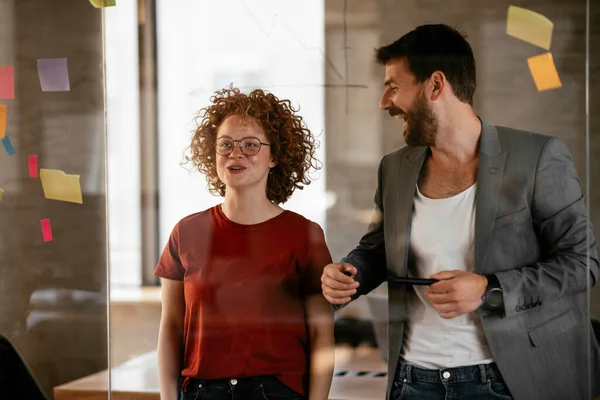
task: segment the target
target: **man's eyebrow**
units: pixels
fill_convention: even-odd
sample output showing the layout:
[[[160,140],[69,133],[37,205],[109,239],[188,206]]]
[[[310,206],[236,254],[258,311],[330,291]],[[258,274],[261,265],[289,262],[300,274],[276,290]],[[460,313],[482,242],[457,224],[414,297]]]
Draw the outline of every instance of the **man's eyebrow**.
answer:
[[[389,79],[384,82],[384,86],[390,86],[392,82],[392,81],[393,80]]]

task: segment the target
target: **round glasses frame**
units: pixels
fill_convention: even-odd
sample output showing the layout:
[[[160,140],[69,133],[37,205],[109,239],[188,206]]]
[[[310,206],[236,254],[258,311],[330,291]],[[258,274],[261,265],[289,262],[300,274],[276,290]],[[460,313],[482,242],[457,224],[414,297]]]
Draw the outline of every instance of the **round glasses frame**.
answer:
[[[216,140],[215,145],[215,149],[216,153],[222,156],[226,156],[230,155],[233,151],[235,147],[235,143],[239,143],[240,150],[244,155],[249,156],[253,156],[257,154],[260,150],[262,145],[270,146],[270,144],[261,142],[258,138],[252,137],[247,137],[240,140],[234,140],[230,138],[220,138]]]

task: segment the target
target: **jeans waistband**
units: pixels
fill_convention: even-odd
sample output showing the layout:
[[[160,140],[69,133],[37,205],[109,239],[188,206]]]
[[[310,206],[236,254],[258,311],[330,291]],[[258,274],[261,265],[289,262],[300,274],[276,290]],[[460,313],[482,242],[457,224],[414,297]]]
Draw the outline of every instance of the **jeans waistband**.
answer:
[[[275,379],[274,376],[251,376],[253,377],[231,378],[209,379],[189,378],[183,388],[182,388],[184,392],[196,392],[198,388],[216,385],[214,386],[229,387],[233,380],[236,385],[254,385],[258,384],[263,383],[271,379]]]
[[[474,380],[478,380],[484,384],[489,379],[495,380],[503,378],[496,364],[494,363],[439,369],[425,369],[400,362],[398,367],[397,378],[401,380],[405,380],[409,383],[413,381],[434,382],[452,382]]]

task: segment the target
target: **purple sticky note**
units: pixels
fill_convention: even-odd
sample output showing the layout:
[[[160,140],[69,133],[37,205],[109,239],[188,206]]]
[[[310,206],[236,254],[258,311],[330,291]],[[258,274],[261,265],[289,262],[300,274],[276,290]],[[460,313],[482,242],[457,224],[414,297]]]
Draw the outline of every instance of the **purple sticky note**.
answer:
[[[15,99],[14,88],[14,67],[10,66],[0,66],[0,99]]]
[[[69,91],[70,87],[67,63],[67,58],[53,58],[49,59],[37,59],[39,77],[42,91],[46,92],[49,91]]]

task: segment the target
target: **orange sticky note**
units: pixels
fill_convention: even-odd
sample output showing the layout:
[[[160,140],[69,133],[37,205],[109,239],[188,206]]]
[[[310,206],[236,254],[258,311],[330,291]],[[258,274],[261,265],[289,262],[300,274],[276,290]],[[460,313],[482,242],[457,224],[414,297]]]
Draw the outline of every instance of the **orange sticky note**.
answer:
[[[5,134],[6,134],[7,114],[7,106],[3,104],[0,104],[0,138],[4,138]]]
[[[562,84],[554,63],[552,54],[550,52],[540,55],[531,57],[527,59],[528,65],[538,91],[544,91],[561,87]]]

